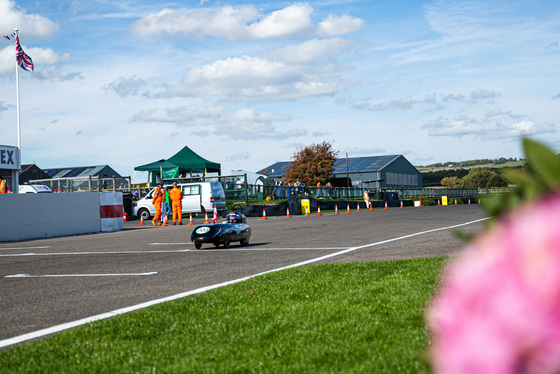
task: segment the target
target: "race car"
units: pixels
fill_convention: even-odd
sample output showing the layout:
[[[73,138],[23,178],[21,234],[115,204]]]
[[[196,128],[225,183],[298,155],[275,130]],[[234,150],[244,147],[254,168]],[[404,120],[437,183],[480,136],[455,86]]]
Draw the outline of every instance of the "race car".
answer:
[[[233,212],[228,214],[224,223],[199,225],[193,229],[191,236],[191,240],[194,244],[196,249],[200,249],[203,243],[212,243],[216,247],[222,245],[226,248],[229,248],[231,242],[239,241],[242,246],[248,245],[251,235],[251,230],[249,226],[246,222],[246,217],[241,213]]]

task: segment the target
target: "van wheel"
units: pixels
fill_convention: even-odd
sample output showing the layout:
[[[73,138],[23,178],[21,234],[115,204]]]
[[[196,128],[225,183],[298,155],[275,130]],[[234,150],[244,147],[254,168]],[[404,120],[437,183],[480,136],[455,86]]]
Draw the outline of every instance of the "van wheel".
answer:
[[[204,218],[206,211],[204,207],[204,206],[201,205],[201,211],[200,213],[196,213],[196,214],[198,218],[198,214],[200,214],[200,217]]]
[[[139,217],[142,217],[143,220],[149,220],[151,216],[149,210],[144,208],[142,209],[140,209],[138,213]]]

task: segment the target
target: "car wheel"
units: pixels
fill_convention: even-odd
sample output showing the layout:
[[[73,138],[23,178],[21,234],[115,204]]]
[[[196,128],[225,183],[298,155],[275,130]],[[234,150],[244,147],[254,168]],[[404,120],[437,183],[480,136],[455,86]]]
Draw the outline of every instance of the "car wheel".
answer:
[[[226,240],[226,241],[223,242],[223,244],[225,248],[229,248],[230,246],[230,242]]]
[[[243,246],[247,246],[249,244],[249,240],[245,239],[241,239],[243,240],[240,240],[240,245]]]
[[[195,242],[194,244],[196,249],[200,249],[202,244],[201,242]]]
[[[149,220],[151,216],[149,210],[144,208],[142,209],[140,209],[138,213],[139,217],[142,217],[143,220]]]

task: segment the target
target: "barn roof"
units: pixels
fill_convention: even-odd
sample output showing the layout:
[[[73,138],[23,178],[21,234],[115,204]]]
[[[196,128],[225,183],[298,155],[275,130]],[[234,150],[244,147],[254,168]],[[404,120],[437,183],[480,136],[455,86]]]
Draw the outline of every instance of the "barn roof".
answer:
[[[122,176],[108,165],[97,165],[95,166],[86,166],[72,167],[60,168],[42,169],[52,178],[69,178],[89,176],[102,176],[106,174],[111,177],[116,177],[120,178]]]
[[[357,172],[373,172],[380,171],[398,158],[404,156],[400,155],[382,155],[380,156],[354,157],[348,158],[348,170],[350,173]],[[281,162],[277,162],[257,172],[260,174],[263,174],[268,176],[281,177],[289,167],[291,161],[285,161]],[[346,172],[346,158],[338,158],[335,162],[333,170],[333,173],[337,174]]]

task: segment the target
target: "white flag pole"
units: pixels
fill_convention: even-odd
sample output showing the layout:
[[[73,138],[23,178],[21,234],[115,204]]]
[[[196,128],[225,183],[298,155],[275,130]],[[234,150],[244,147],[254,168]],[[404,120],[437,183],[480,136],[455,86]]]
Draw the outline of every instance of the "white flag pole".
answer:
[[[19,91],[19,67],[17,59],[17,50],[16,52],[16,66],[15,64],[16,72],[16,100],[17,122],[18,149],[20,164],[21,165],[22,156],[21,155],[21,141],[20,118],[20,114]],[[19,190],[19,171],[14,172],[16,177],[15,182],[13,187],[16,192]],[[14,29],[16,36],[16,40],[18,40],[18,28]]]
[[[20,154],[20,160],[21,158],[21,141],[20,120],[20,114],[19,93],[19,67],[18,62],[16,57],[16,62],[15,66],[16,70],[16,96],[17,118],[17,129],[18,143],[18,147]],[[18,28],[14,29],[16,36],[16,41],[18,37]]]

